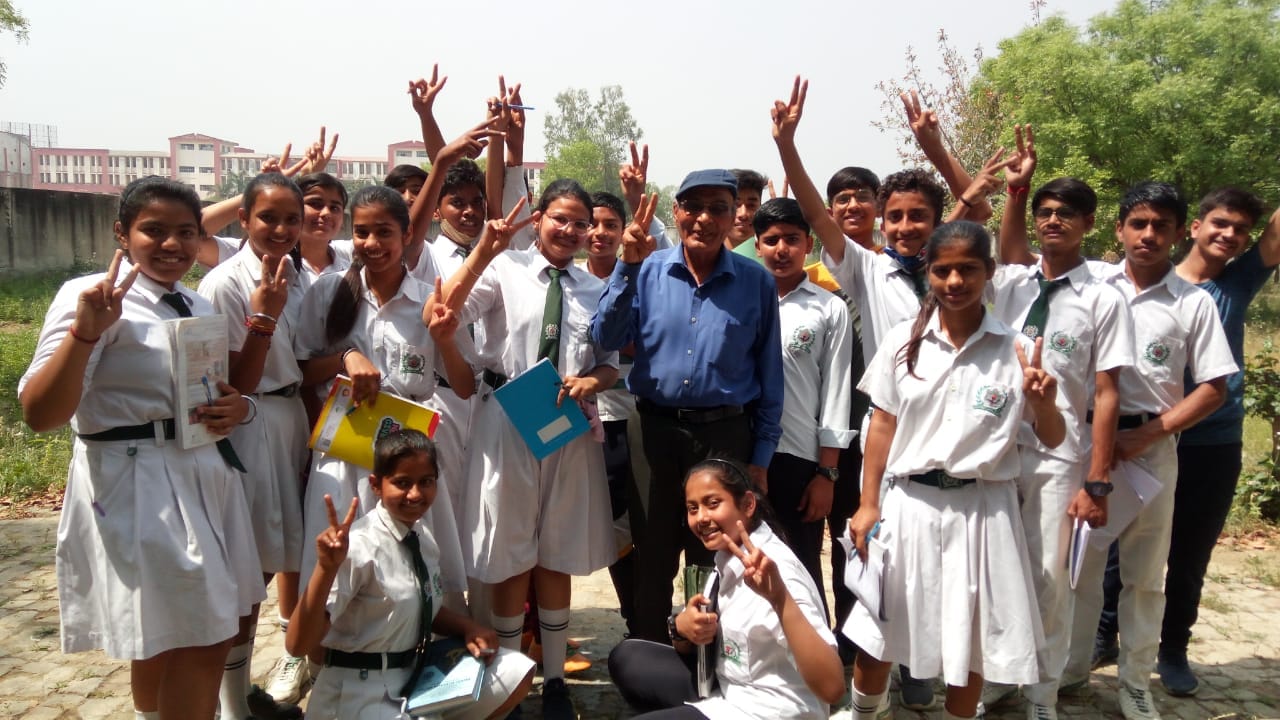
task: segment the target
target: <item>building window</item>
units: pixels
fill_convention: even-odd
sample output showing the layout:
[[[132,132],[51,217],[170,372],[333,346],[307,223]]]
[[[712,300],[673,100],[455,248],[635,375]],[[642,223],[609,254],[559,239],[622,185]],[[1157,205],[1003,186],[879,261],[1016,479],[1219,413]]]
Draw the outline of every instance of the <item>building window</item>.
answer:
[[[213,192],[215,188],[211,185],[205,184],[201,184],[198,189],[202,192]]]
[[[214,145],[209,143],[200,143],[198,149],[201,151],[214,151]]]
[[[178,145],[180,150],[195,150],[195,145],[191,143],[182,143]]]
[[[179,173],[185,173],[194,174],[195,170],[194,166],[179,166],[178,169]]]
[[[200,173],[205,174],[214,174],[214,168],[209,166],[200,166]]]

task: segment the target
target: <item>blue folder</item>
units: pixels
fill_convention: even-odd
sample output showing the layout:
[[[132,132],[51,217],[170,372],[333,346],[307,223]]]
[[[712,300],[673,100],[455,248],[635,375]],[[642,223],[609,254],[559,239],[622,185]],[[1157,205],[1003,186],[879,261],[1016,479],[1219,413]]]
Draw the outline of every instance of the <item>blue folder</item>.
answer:
[[[494,394],[509,418],[536,458],[541,460],[591,428],[588,421],[576,402],[567,397],[559,408],[556,403],[562,381],[554,366],[547,359],[543,359],[528,370],[496,390]]]

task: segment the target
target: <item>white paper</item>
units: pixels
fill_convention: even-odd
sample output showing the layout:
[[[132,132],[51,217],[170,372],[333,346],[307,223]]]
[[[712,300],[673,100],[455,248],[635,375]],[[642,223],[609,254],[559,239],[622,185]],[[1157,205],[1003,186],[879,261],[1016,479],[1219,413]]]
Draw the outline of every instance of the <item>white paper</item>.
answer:
[[[176,439],[180,447],[189,449],[213,443],[223,438],[210,432],[199,417],[198,408],[209,404],[223,394],[217,389],[218,382],[225,381],[228,371],[228,329],[226,316],[218,315],[184,318],[168,321],[173,345],[173,375],[175,406]]]
[[[865,563],[857,553],[854,541],[847,527],[839,540],[846,552],[846,565],[844,579],[847,588],[877,617],[883,622],[889,620],[883,600],[885,572],[889,562],[888,547],[877,537],[867,538],[867,559]]]
[[[1101,528],[1086,527],[1082,530],[1088,545],[1104,551],[1133,521],[1141,510],[1164,489],[1161,481],[1140,465],[1132,461],[1122,461],[1111,470],[1110,478],[1115,490],[1108,496],[1107,524]]]

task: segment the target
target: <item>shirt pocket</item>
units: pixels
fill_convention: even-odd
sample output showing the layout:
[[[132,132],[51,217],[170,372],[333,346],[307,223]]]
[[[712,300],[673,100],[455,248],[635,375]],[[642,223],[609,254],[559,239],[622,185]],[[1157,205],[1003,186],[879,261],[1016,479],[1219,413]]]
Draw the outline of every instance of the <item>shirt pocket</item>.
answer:
[[[994,428],[1005,422],[1016,409],[1017,401],[1015,394],[1021,392],[1021,387],[1011,385],[1006,378],[975,377],[968,384],[965,398],[967,415],[982,428]]]
[[[1158,335],[1154,333],[1143,333],[1139,331],[1135,345],[1136,363],[1140,372],[1156,384],[1164,384],[1176,381],[1181,382],[1183,365],[1185,365],[1185,343],[1182,339]],[[1176,367],[1177,373],[1173,372]]]
[[[710,364],[716,367],[723,377],[737,379],[747,378],[755,364],[750,360],[757,330],[755,326],[742,324],[730,318],[720,322],[710,324],[710,336],[706,338]]]
[[[383,382],[397,394],[412,398],[422,398],[430,395],[435,386],[434,345],[429,342],[422,344],[407,342],[396,334],[387,333],[382,344],[385,361]]]
[[[574,306],[568,306],[562,319],[560,348],[561,356],[559,365],[567,375],[580,376],[592,371],[597,363],[589,329],[591,314],[585,310]]]

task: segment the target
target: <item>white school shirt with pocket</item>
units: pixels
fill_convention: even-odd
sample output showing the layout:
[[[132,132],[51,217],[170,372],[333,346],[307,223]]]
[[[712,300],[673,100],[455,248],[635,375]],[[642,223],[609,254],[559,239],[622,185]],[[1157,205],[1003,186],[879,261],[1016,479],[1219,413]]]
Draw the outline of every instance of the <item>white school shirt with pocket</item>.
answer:
[[[782,435],[776,451],[816,462],[821,447],[847,448],[855,435],[848,426],[851,398],[851,370],[852,340],[847,308],[844,301],[806,279],[779,301],[779,314],[785,394],[781,419]]]
[[[844,291],[856,303],[862,320],[861,333],[864,359],[874,357],[885,336],[897,325],[915,318],[920,308],[920,300],[910,279],[891,256],[866,249],[846,236],[844,261],[838,265],[824,249],[821,257],[823,262]]]

